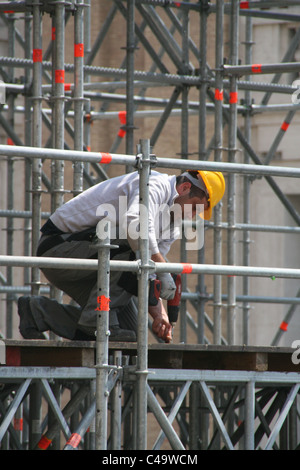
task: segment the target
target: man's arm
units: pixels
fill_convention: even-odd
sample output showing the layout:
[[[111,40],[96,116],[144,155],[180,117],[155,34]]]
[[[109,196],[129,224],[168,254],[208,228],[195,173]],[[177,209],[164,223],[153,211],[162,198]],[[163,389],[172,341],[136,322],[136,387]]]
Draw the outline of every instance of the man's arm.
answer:
[[[158,337],[162,339],[167,343],[172,342],[172,326],[169,322],[168,316],[161,299],[159,299],[157,306],[149,306],[149,314],[153,317],[152,329],[153,333],[155,333]]]
[[[159,273],[158,272],[157,277],[161,282],[161,297],[164,299],[169,300],[173,299],[176,291],[176,286],[174,281],[173,278],[170,273]],[[153,254],[150,259],[156,263],[166,262],[165,261],[165,260],[161,253],[157,252],[159,253]]]
[[[162,257],[161,253],[155,253],[157,254],[153,254],[151,257],[152,261],[155,262],[165,262],[165,260],[163,256]]]

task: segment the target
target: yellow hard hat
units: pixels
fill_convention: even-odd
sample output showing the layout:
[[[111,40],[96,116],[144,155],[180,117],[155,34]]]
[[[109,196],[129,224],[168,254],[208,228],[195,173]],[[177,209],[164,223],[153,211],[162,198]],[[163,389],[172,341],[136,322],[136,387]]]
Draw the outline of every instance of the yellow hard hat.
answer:
[[[192,183],[201,189],[206,193],[207,198],[209,202],[209,206],[204,212],[199,215],[206,220],[210,220],[212,213],[212,208],[216,206],[223,196],[225,191],[225,181],[222,173],[220,172],[201,170],[186,170],[188,171],[182,174],[187,177]]]
[[[202,178],[207,190],[209,196],[208,200],[210,204],[208,208],[203,212],[202,217],[206,220],[210,220],[212,213],[212,208],[214,207],[219,203],[223,196],[225,191],[225,182],[223,174],[220,172],[200,170],[198,172]]]

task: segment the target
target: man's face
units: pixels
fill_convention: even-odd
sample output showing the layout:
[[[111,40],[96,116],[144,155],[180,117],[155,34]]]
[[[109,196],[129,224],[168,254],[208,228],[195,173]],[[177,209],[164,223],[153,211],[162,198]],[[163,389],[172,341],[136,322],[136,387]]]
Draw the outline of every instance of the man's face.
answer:
[[[179,195],[175,200],[174,203],[180,207],[182,216],[185,219],[190,219],[194,218],[196,214],[200,213],[199,207],[201,204],[201,210],[205,210],[210,206],[205,196],[202,198],[190,195],[191,183],[186,182],[177,186],[177,191]]]

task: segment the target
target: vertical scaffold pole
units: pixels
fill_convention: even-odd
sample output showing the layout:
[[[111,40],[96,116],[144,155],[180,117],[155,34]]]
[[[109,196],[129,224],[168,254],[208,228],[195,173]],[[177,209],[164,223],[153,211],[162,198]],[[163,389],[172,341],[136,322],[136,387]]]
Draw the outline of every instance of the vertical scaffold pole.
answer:
[[[251,381],[246,384],[245,391],[245,450],[254,450],[255,446],[254,440],[255,432],[254,420],[255,416],[255,391],[254,382]]]
[[[84,75],[83,71],[84,61],[84,39],[83,4],[81,1],[77,1],[74,19],[74,146],[75,150],[83,150],[83,91]],[[74,162],[73,191],[75,195],[81,192],[83,188],[83,162]]]
[[[112,406],[111,415],[111,450],[121,450],[121,435],[122,413],[122,381],[118,380],[113,389],[111,395],[111,402]],[[117,368],[122,366],[122,351],[114,351],[114,364]]]
[[[52,77],[52,86],[53,90],[52,95],[52,143],[54,148],[60,149],[64,148],[65,89],[65,72],[64,67],[65,45],[65,2],[61,0],[54,1],[54,11],[52,21],[52,50],[53,54]],[[51,170],[52,188],[51,212],[53,212],[64,203],[64,160],[56,160],[52,162]],[[56,288],[51,286],[51,296],[58,301],[62,301],[62,292]],[[51,331],[50,338],[54,335]]]
[[[97,227],[98,245],[98,285],[97,306],[94,307],[97,312],[96,360],[96,450],[107,450],[107,436],[108,392],[107,388],[108,374],[108,352],[109,330],[109,307],[110,253],[110,223],[106,221],[104,225],[100,222]]]
[[[141,140],[140,144],[141,152],[141,156],[139,172],[140,176],[139,184],[140,206],[140,230],[139,247],[141,264],[140,269],[138,287],[138,321],[137,368],[136,372],[137,376],[137,450],[145,450],[147,447],[147,387],[148,365],[148,289],[149,269],[150,265],[149,261],[149,241],[148,218],[149,196],[150,155],[150,140]]]
[[[199,98],[200,103],[199,108],[199,156],[200,160],[207,160],[206,145],[206,132],[207,128],[206,123],[207,117],[206,113],[207,79],[207,32],[208,10],[208,2],[202,2],[202,7],[200,11],[200,74],[202,82],[200,87]],[[198,307],[197,317],[198,329],[198,343],[204,344],[205,340],[204,328],[205,306],[205,300],[200,300]],[[198,290],[203,296],[205,293],[205,275],[198,275]],[[198,264],[205,264],[205,249],[204,246],[199,250],[198,257]]]
[[[42,144],[42,15],[39,1],[35,0],[33,4],[33,99],[33,108],[32,141],[32,146],[41,148]],[[41,159],[33,159],[32,166],[32,255],[35,256],[40,234],[41,216],[41,199],[42,177],[42,173],[41,169],[42,165]],[[38,268],[32,267],[32,294],[36,295],[39,290],[38,284],[40,274]]]
[[[188,144],[189,122],[189,102],[188,98],[189,94],[189,88],[186,86],[182,86],[182,98],[181,121],[181,148],[182,158],[188,158]],[[187,10],[182,12],[182,67],[183,73],[188,73],[189,65],[189,50],[188,46],[189,30],[189,13]],[[186,301],[182,301],[181,309],[182,315],[180,315],[180,341],[185,342],[187,341],[187,332],[186,309]],[[180,255],[182,262],[187,262],[186,241],[183,230],[183,234],[180,246]],[[186,276],[183,276],[182,281],[182,289],[186,291],[187,289],[187,281]]]
[[[236,203],[236,174],[231,174],[228,178],[228,247],[227,251],[228,255],[228,265],[235,265],[236,261],[236,235],[235,231]],[[228,161],[234,163],[236,158],[237,134],[237,82],[237,75],[230,76],[229,123],[228,147],[229,145]],[[235,315],[236,301],[236,278],[230,275],[227,282],[228,288],[227,334],[228,344],[234,344]],[[231,47],[230,59],[231,65],[236,65],[238,61],[239,5],[239,0],[233,0],[231,4],[230,49]]]
[[[135,33],[134,35],[135,27],[135,0],[130,0],[126,3],[128,4],[127,11],[127,29],[126,64],[127,66],[126,83],[126,152],[128,154],[133,154],[134,140],[134,127],[133,123],[134,117],[134,98],[133,100],[134,92],[134,63],[135,41]],[[130,172],[130,167],[126,169]]]
[[[87,6],[84,11],[84,49],[85,57],[84,61],[85,65],[89,64],[88,59],[91,49],[91,33],[90,35],[91,27],[91,0],[86,0],[84,2]],[[87,151],[91,150],[91,119],[84,119],[84,141]],[[91,109],[91,104],[89,99],[88,101],[84,101],[84,116],[89,116]],[[84,83],[88,83],[90,81],[90,77],[88,73],[84,71]],[[84,163],[84,169],[87,174],[89,174],[89,163]]]
[[[54,147],[58,149],[64,149],[64,129],[65,91],[64,87],[65,79],[64,61],[65,49],[65,2],[60,0],[55,1],[55,39],[54,44],[55,48],[54,93]],[[54,194],[53,198],[54,210],[62,205],[64,197],[64,160],[56,160],[54,163]]]
[[[245,175],[243,179],[244,188],[243,189],[243,224],[250,224],[250,197],[251,181],[249,175]],[[245,57],[246,63],[252,63],[252,48],[253,44],[252,39],[252,18],[247,16],[245,24],[246,28],[245,47]],[[243,302],[243,344],[247,345],[249,342],[249,316],[250,306],[248,302]],[[250,232],[246,229],[243,233],[243,266],[249,266],[250,262]],[[250,111],[246,111],[244,123],[245,129],[245,137],[250,144],[251,140],[251,118]],[[244,99],[247,110],[250,109],[251,103],[251,90],[246,90]],[[245,276],[243,279],[243,295],[249,295],[249,278]],[[249,163],[250,159],[248,152],[245,149],[244,154],[244,163]],[[250,75],[246,77],[246,81],[251,81],[251,77]]]
[[[25,176],[25,186],[24,207],[25,211],[31,211],[32,207],[32,195],[31,191],[32,177],[32,165],[30,159],[25,159],[25,168],[24,172]],[[32,104],[30,96],[25,96],[24,101],[24,119],[25,123],[24,128],[25,133],[24,142],[26,146],[32,146],[32,131],[31,108]],[[25,30],[24,32],[25,46],[24,50],[26,59],[32,59],[32,46],[33,42],[32,33],[32,16],[31,12],[25,12]],[[31,233],[32,223],[30,218],[24,219],[24,252],[25,256],[29,256],[31,253]],[[24,72],[25,80],[25,84],[29,84],[32,83],[32,70],[25,67]],[[24,285],[28,285],[31,280],[31,268],[24,268]]]
[[[199,160],[207,160],[206,143],[206,139],[207,127],[206,123],[207,119],[206,107],[207,89],[207,32],[208,10],[208,1],[202,1],[199,18],[200,22],[200,52],[199,63],[201,82],[199,93],[199,138]],[[199,402],[198,406],[202,409],[197,413],[194,425],[194,430],[200,437],[201,446],[206,446],[208,431],[208,415],[203,409],[201,405],[203,401],[203,397],[199,393],[197,389],[197,395]],[[203,344],[205,343],[205,300],[199,300],[197,308],[197,318],[198,328],[197,335],[198,343]],[[205,295],[205,275],[203,274],[198,275],[198,286],[197,288],[201,295]],[[198,264],[205,264],[205,248],[203,244],[198,253]]]
[[[13,210],[14,206],[14,160],[9,158],[7,161],[7,210]],[[14,14],[9,14],[8,21],[8,53],[10,57],[15,57],[15,24],[16,18]],[[9,293],[7,294],[6,309],[6,334],[8,338],[11,338],[13,333],[13,296]],[[14,219],[10,217],[7,220],[7,231],[6,246],[7,254],[12,255],[14,250]],[[14,113],[15,99],[14,94],[8,94],[7,98],[8,108],[8,112],[7,119],[9,124],[13,129],[15,121]],[[6,274],[8,285],[13,285],[13,269],[10,267],[6,267]],[[12,83],[14,80],[14,69],[9,69],[9,79]]]
[[[215,109],[215,147],[214,158],[217,162],[222,160],[223,132],[223,109],[223,82],[221,69],[223,61],[223,34],[224,12],[224,0],[217,0],[216,7],[216,43],[215,47],[216,67]],[[222,290],[222,276],[214,276],[214,344],[221,344],[221,336]],[[222,204],[215,206],[214,213],[215,226],[214,233],[214,264],[222,264],[222,231],[221,227],[222,217]]]

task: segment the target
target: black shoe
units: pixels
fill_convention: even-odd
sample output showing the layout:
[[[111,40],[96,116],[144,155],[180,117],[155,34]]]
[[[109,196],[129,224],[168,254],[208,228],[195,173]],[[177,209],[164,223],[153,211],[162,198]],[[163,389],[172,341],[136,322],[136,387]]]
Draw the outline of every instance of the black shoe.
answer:
[[[122,329],[118,326],[111,326],[110,328],[110,332],[109,341],[124,342],[136,342],[136,335],[134,331],[132,330],[128,330]]]
[[[20,319],[19,330],[24,339],[40,339],[45,340],[46,338],[44,334],[38,330],[33,318],[30,307],[30,296],[23,296],[18,299],[18,312]]]

